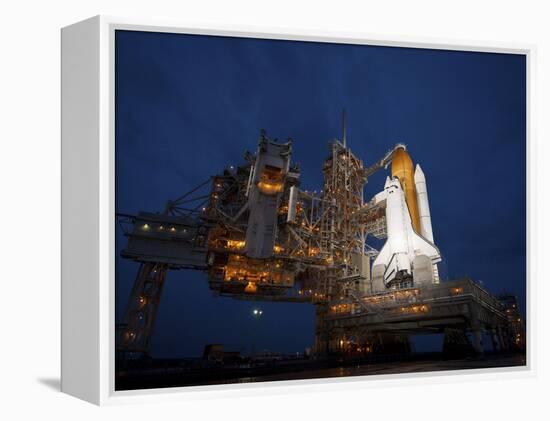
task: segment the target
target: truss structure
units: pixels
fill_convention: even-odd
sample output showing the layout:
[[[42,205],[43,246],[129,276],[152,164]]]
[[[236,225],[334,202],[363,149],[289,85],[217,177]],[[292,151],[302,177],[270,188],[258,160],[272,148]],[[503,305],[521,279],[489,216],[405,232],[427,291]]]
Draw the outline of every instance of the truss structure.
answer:
[[[119,328],[117,343],[119,350],[147,351],[166,273],[170,269],[193,269],[206,271],[210,288],[214,294],[249,300],[301,301],[327,305],[345,297],[357,297],[369,292],[370,260],[379,252],[366,244],[367,236],[385,237],[385,203],[364,202],[364,189],[368,176],[391,161],[391,150],[381,161],[366,169],[362,161],[347,147],[345,138],[330,143],[328,156],[323,165],[324,182],[321,190],[312,192],[300,190],[300,167],[291,162],[292,140],[282,143],[269,139],[262,130],[257,154],[246,152],[243,164],[226,168],[175,200],[169,201],[161,214],[140,212],[137,216],[119,215],[128,243],[121,255],[141,263],[123,323]],[[248,244],[251,224],[258,224],[258,220],[265,224],[261,229],[272,252],[266,257],[253,257]],[[287,164],[284,168],[274,167],[270,153]],[[257,206],[265,207],[258,212]]]

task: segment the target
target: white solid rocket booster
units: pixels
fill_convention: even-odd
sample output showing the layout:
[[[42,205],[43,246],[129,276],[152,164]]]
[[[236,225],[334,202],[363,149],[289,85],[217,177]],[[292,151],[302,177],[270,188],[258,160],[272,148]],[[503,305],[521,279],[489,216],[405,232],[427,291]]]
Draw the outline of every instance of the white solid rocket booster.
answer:
[[[426,239],[432,243],[434,242],[428,196],[425,176],[419,164],[417,163],[414,174],[414,180],[416,187],[418,208],[419,212],[420,224],[421,231],[420,234]]]

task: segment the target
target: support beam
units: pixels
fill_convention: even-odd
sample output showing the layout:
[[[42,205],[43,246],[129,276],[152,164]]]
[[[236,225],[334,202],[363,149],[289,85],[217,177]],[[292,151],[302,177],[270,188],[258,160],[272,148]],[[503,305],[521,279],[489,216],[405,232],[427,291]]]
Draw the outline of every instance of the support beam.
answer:
[[[493,353],[494,352],[499,352],[501,349],[500,343],[497,332],[496,328],[492,328],[490,331],[492,346]]]
[[[124,319],[124,324],[118,327],[117,336],[117,351],[143,353],[149,353],[150,341],[156,319],[168,266],[161,263],[143,263],[140,268],[134,284]]]
[[[482,337],[481,330],[479,327],[472,330],[472,345],[474,349],[474,351],[478,354],[483,354],[483,350]]]

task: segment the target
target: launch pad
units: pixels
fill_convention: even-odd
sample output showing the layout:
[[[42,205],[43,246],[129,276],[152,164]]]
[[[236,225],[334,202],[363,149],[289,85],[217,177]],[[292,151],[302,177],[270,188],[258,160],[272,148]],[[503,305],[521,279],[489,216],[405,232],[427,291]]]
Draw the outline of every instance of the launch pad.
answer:
[[[136,215],[117,215],[128,241],[120,256],[141,263],[123,322],[117,326],[117,352],[147,353],[168,270],[188,269],[204,271],[213,294],[240,299],[262,301],[308,302],[316,305],[315,356],[319,358],[337,355],[358,356],[410,351],[409,335],[420,333],[445,333],[444,347],[448,352],[483,353],[482,336],[490,336],[494,351],[521,349],[525,343],[525,334],[516,304],[506,305],[470,280],[440,282],[438,266],[442,256],[434,242],[425,175],[418,164],[415,169],[405,146],[399,143],[381,159],[368,167],[348,148],[344,128],[342,139],[330,142],[329,154],[322,166],[324,178],[323,186],[317,191],[301,190],[300,185],[300,167],[292,162],[292,141],[281,143],[271,139],[262,130],[255,155],[247,151],[242,165],[228,167],[176,200],[169,201],[161,213],[140,212]],[[384,189],[369,200],[364,200],[364,190],[369,176],[391,165],[391,177],[387,177]],[[380,252],[368,244],[368,237],[387,240]]]
[[[318,309],[318,321],[316,331],[316,352],[320,355],[335,355],[342,354],[359,356],[370,353],[383,352],[409,352],[408,336],[414,334],[444,333],[444,351],[449,354],[483,353],[482,336],[490,336],[492,352],[509,351],[518,345],[514,338],[514,331],[510,331],[510,322],[506,311],[501,302],[469,279],[450,281],[418,288],[410,288],[364,296],[358,301],[344,299],[326,309]],[[521,320],[516,319],[515,324],[520,325]]]

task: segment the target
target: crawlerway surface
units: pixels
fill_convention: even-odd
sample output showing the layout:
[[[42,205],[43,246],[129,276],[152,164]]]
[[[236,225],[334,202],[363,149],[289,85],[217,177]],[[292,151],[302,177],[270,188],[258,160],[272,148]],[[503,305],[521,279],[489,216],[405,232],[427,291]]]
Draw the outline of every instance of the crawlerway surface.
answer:
[[[183,369],[177,360],[161,363],[157,361],[144,367],[117,370],[115,391],[127,390],[240,383],[327,378],[410,373],[433,372],[504,367],[526,367],[526,354],[512,354],[510,355],[487,355],[482,357],[455,359],[445,359],[426,356],[413,358],[409,358],[405,361],[398,360],[369,362],[355,361],[327,361],[280,363],[252,367],[226,368],[214,368],[195,370]]]

